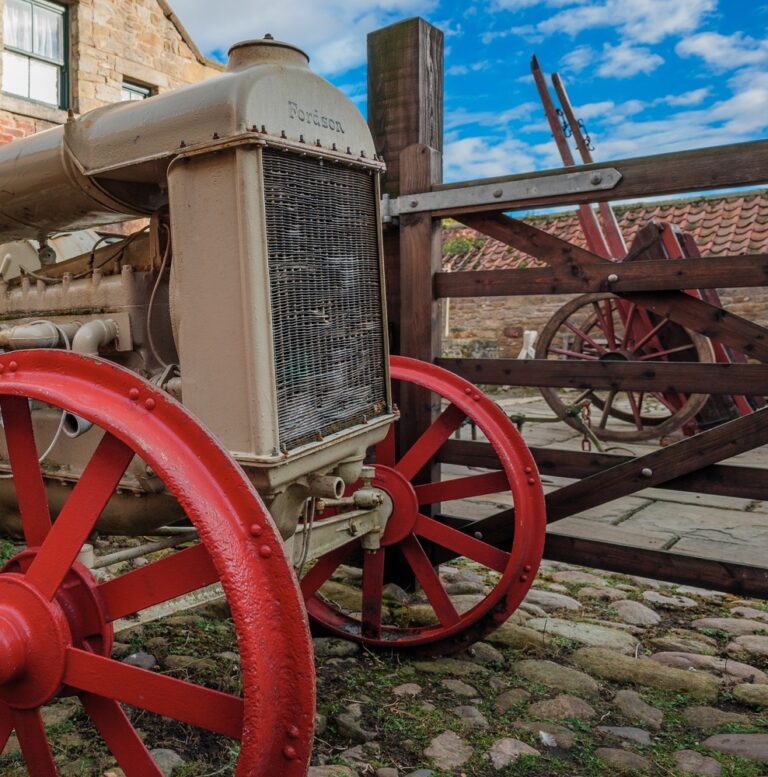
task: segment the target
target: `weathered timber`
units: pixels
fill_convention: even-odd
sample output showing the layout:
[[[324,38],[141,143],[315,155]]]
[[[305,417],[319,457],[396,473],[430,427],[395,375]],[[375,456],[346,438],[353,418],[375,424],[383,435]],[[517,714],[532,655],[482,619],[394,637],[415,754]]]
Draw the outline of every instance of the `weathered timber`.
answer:
[[[561,194],[520,201],[502,199],[496,203],[474,208],[473,212],[491,211],[495,212],[551,206],[627,199],[651,195],[655,196],[763,184],[768,183],[768,140],[720,146],[572,167],[569,172],[593,171],[608,168],[615,168],[622,174],[622,181],[609,191]],[[502,184],[523,178],[544,177],[563,173],[561,168],[543,171],[454,183],[433,187],[432,192],[475,185]],[[432,212],[435,217],[463,215],[467,210],[460,208],[446,208]]]
[[[631,547],[619,544],[547,533],[544,557],[551,560],[567,562],[624,574],[638,575],[654,579],[726,592],[741,596],[768,598],[768,568],[711,559],[703,559],[674,552]]]
[[[617,293],[714,288],[755,287],[768,286],[768,254],[755,254],[689,259],[682,261],[655,261],[575,265],[539,268],[452,272],[439,272],[435,280],[435,295],[442,298],[513,296],[517,295],[609,292]],[[539,259],[547,259],[547,252],[537,254]]]
[[[754,467],[714,464],[656,485],[660,489],[699,493],[748,499],[768,500],[768,470]],[[530,448],[541,475],[573,479],[584,478],[624,463],[641,461],[640,457],[625,456],[595,452],[585,452],[554,448],[540,448],[535,446]],[[443,446],[437,457],[441,463],[491,470],[498,468],[498,458],[488,443],[465,440],[451,440]]]
[[[588,264],[605,264],[605,258],[522,221],[501,214],[485,213],[483,214],[463,214],[459,220],[466,225],[531,256],[543,259],[552,265],[572,267]]]
[[[695,298],[681,291],[658,291],[653,293],[635,292],[624,292],[618,295],[703,335],[719,340],[725,345],[748,356],[768,362],[768,329],[728,312],[717,306]],[[570,244],[529,225],[523,230],[520,222],[502,215],[498,215],[488,222],[475,221],[476,228],[484,230],[488,228],[487,234],[554,265],[565,266],[575,276],[590,271],[585,265],[594,264],[601,266],[599,272],[616,273],[621,278],[632,262],[614,264],[584,249],[573,246],[575,261],[571,259],[567,249]],[[453,296],[446,284],[456,284],[458,292],[462,284],[460,275],[477,275],[485,273],[455,273],[456,280],[448,280],[444,277],[451,274],[441,273],[435,284],[436,295]],[[656,265],[657,261],[650,260],[636,263],[647,269],[651,264]],[[476,290],[464,296],[484,296],[483,292]],[[486,271],[487,273],[502,272],[525,273],[533,270],[514,271]],[[463,216],[462,220],[469,225],[472,219]],[[525,238],[527,248],[520,244],[521,236]],[[693,281],[690,287],[699,288]]]
[[[400,153],[412,144],[423,144],[436,149],[442,149],[443,124],[443,33],[422,19],[413,18],[371,33],[368,38],[368,121],[376,147],[387,163],[387,170],[382,190],[394,196],[401,192]],[[389,227],[384,229],[384,252],[390,344],[393,353],[400,353],[401,310],[400,305],[400,237],[397,228]]]
[[[649,391],[674,394],[679,393],[734,394],[768,395],[768,364],[705,364],[690,362],[635,361],[631,362],[609,361],[486,359],[438,358],[435,363],[467,379],[479,384],[562,388]]]
[[[635,302],[640,306],[703,335],[716,340],[748,356],[764,362],[768,362],[768,329],[702,300],[678,291],[662,291],[653,293],[636,292],[620,294],[622,298]]]
[[[420,18],[412,18],[368,34],[368,122],[378,150],[384,157],[387,167],[384,190],[392,196],[401,193],[400,153],[412,144],[421,144],[441,151],[443,146],[443,32]]]
[[[727,422],[722,425],[641,457],[635,458],[549,493],[546,498],[548,524],[649,487],[656,487],[675,478],[685,475],[768,442],[768,409]],[[514,511],[506,510],[472,523],[472,530],[481,532],[487,542],[503,545],[508,539]]]

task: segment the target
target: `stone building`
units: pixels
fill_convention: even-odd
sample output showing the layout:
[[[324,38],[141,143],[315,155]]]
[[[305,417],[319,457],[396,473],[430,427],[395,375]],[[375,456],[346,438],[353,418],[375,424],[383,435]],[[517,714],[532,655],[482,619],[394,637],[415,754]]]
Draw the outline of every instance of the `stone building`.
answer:
[[[664,202],[644,202],[614,208],[627,245],[631,245],[637,230],[653,219],[670,222],[692,235],[703,256],[722,256],[768,252],[768,189],[734,195],[677,199]],[[444,353],[453,356],[491,357],[516,357],[521,349],[524,329],[540,331],[555,312],[572,297],[566,296],[537,295],[520,297],[493,297],[443,300]],[[447,223],[443,230],[443,263],[445,271],[510,269],[543,266],[541,262],[501,243],[456,223]],[[737,288],[720,291],[721,300],[727,309],[757,323],[768,325],[768,296],[763,288]],[[587,247],[575,211],[524,218],[527,222],[570,242]]]
[[[183,85],[199,81],[221,70],[222,66],[201,53],[166,0],[0,0],[2,60],[0,64],[0,142],[6,142],[65,122],[69,111],[79,114],[100,106],[122,100],[140,99]]]

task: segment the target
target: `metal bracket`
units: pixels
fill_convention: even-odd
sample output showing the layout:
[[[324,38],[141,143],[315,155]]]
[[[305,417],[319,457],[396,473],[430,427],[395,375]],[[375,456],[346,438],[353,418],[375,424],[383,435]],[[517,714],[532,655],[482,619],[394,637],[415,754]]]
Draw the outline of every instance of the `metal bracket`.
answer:
[[[382,219],[386,224],[403,214],[461,208],[469,211],[474,207],[498,203],[502,209],[505,203],[522,202],[529,200],[613,189],[622,179],[621,173],[615,168],[602,168],[586,171],[506,180],[494,183],[470,185],[391,198],[387,195],[382,196],[381,207]]]

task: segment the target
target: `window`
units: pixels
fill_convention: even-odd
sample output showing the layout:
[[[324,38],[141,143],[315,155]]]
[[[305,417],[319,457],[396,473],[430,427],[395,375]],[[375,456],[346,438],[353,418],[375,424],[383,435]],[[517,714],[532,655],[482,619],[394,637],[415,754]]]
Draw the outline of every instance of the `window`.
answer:
[[[152,95],[152,90],[148,87],[126,81],[123,81],[121,95],[121,101],[137,101],[146,99]]]
[[[66,38],[65,34],[66,12],[65,6],[45,0],[5,0],[3,15],[4,42],[2,87],[5,92],[58,107],[65,107],[67,99],[66,59]]]

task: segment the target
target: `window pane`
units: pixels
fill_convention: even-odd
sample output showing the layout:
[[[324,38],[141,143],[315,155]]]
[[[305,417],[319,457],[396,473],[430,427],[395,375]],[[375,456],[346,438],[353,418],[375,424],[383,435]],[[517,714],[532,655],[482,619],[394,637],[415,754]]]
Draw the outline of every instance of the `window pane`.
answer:
[[[138,101],[143,100],[151,96],[151,92],[149,88],[128,82],[124,82],[121,91],[121,101]]]
[[[32,51],[32,5],[21,0],[6,0],[3,13],[4,21],[4,43],[9,46],[27,51]]]
[[[63,15],[40,7],[34,6],[34,53],[47,58],[63,62]]]
[[[59,102],[59,78],[60,68],[55,65],[31,59],[30,62],[30,98],[36,100],[58,106]]]
[[[29,97],[29,61],[26,57],[7,51],[3,51],[3,73],[2,86],[4,91],[25,97]]]

